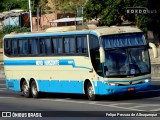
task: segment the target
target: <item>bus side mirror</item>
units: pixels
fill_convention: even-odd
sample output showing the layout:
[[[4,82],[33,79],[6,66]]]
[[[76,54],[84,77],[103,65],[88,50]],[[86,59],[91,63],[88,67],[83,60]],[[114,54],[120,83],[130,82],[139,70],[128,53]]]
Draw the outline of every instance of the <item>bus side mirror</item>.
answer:
[[[100,58],[100,63],[105,63],[105,52],[102,46],[99,48]]]
[[[156,45],[150,42],[149,43],[149,47],[151,47],[153,51],[154,58],[158,58],[158,51],[156,46],[154,46]]]

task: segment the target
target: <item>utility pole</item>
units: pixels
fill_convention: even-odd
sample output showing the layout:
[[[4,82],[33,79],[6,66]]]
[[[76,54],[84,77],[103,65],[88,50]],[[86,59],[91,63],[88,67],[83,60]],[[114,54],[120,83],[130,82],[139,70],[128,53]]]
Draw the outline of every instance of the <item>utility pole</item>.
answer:
[[[30,21],[31,33],[32,31],[32,17],[31,6],[31,2],[32,1],[28,0],[29,9]]]
[[[39,5],[37,5],[37,31],[39,31],[39,25],[40,21],[39,16]]]

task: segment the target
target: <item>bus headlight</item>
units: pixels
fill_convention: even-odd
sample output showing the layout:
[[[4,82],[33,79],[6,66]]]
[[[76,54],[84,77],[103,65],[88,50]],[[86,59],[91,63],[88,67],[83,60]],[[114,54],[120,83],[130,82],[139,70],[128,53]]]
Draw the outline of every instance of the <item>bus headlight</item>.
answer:
[[[150,79],[145,79],[144,82],[150,82]]]
[[[107,85],[112,86],[118,86],[118,84],[117,83],[113,83],[105,82]]]

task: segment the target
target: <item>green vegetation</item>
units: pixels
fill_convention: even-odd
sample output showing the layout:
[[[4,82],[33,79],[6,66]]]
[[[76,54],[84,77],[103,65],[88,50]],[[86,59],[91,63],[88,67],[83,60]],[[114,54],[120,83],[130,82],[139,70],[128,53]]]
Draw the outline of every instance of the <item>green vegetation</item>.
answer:
[[[4,26],[3,29],[0,31],[0,42],[1,42],[2,39],[5,34],[8,34],[12,32],[15,32],[15,33],[21,33],[21,32],[30,32],[30,28],[26,28],[27,27],[11,26],[11,25]],[[0,45],[1,48],[1,45]],[[0,43],[1,44],[1,43]]]
[[[28,0],[0,0],[0,9],[1,13],[3,11],[8,11],[14,9],[20,9],[28,11]],[[47,2],[47,0],[31,0],[31,2],[32,12],[36,12],[36,8],[38,5],[44,7],[45,7],[45,5]]]
[[[78,7],[84,7],[84,17],[88,19],[95,19],[99,18],[100,20],[99,25],[101,26],[105,25],[109,26],[114,25],[121,25],[124,21],[133,22],[146,33],[149,29],[150,30],[159,35],[159,39],[160,37],[160,5],[158,0],[31,0],[32,5],[32,12],[36,13],[36,7],[38,6],[44,9],[48,9],[48,3],[54,7],[49,8],[54,11],[64,13],[62,14],[69,13],[75,13]],[[0,0],[0,12],[13,9],[19,9],[28,10],[28,0]],[[154,13],[140,14],[128,14],[126,8],[129,7],[144,7],[149,8],[147,9],[152,11],[149,11]]]
[[[8,34],[12,32],[20,33],[21,32],[29,32],[30,30],[30,28],[22,27],[17,26],[7,25],[6,27],[5,25],[0,33],[3,34]]]
[[[0,11],[3,12],[1,11],[6,11],[14,9],[20,9],[27,10],[28,8],[28,0],[1,0],[0,3]]]
[[[84,14],[87,19],[95,19],[100,18],[100,25],[109,25],[107,26],[115,25],[119,24],[118,25],[122,24],[123,21],[126,21],[133,22],[145,32],[149,30],[153,31],[160,34],[160,5],[158,0],[89,0],[86,4],[84,10]],[[128,14],[126,10],[127,7],[145,7],[149,9],[147,10],[152,10],[153,13],[141,14]]]
[[[55,8],[53,8],[57,11],[64,13],[75,13],[77,10],[77,8],[83,7],[85,3],[86,0],[51,0],[52,4],[55,5]]]

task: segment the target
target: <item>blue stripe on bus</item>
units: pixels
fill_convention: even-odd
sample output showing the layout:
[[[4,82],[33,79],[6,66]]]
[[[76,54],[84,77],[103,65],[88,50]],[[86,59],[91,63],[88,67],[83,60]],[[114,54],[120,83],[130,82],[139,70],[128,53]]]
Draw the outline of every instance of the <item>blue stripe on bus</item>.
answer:
[[[135,92],[146,90],[150,89],[151,83],[152,82],[145,82],[140,84],[136,84],[123,86],[110,86],[105,84],[101,82],[99,82],[97,83],[98,89],[98,94],[100,95],[104,95],[117,94],[121,94],[127,92],[128,92],[128,88],[134,88],[135,90]]]
[[[8,66],[15,65],[36,65],[36,60],[4,60],[4,65],[10,65]]]
[[[47,36],[45,37],[49,36],[49,37],[53,36],[57,36],[72,35],[83,35],[90,34],[90,33],[97,36],[99,35],[94,31],[74,31],[72,32],[64,32],[50,33],[45,32],[47,33],[35,33],[23,34],[19,34],[11,36],[4,36],[4,38],[13,38],[28,37],[40,37]]]
[[[62,93],[69,93],[84,94],[84,81],[72,80],[68,81],[70,80],[37,80],[38,85],[40,93],[41,92],[45,92]],[[147,90],[151,84],[151,82],[147,82],[145,83],[132,85],[124,86],[109,86],[102,82],[98,81],[93,81],[93,84],[95,89],[95,93],[99,95],[105,95],[114,94],[123,93],[128,91],[128,88],[135,88],[135,91]],[[20,82],[21,81],[13,79],[15,80],[6,80],[6,85],[8,89],[16,91],[20,91]],[[95,82],[97,82],[97,84],[95,87]]]
[[[52,81],[46,80],[37,80],[39,87],[39,91],[44,92],[50,92],[65,93],[74,93],[81,94],[85,93],[83,91],[83,81],[78,81],[74,80],[68,81],[70,80],[59,80],[61,81],[57,80],[50,80]]]
[[[76,66],[74,60],[72,59],[64,59],[62,60],[4,60],[4,65],[7,66],[24,66],[22,65],[26,66],[30,65],[43,66],[59,66],[66,65],[70,65],[74,68],[82,68],[91,70],[92,69],[84,66]]]

